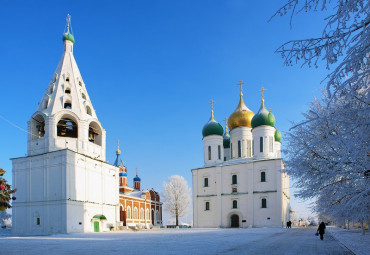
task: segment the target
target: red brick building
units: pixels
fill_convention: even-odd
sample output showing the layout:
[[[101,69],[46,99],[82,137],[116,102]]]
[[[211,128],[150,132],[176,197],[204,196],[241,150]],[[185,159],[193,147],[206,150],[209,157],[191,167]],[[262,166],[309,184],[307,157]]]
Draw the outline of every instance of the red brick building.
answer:
[[[129,226],[150,228],[154,226],[162,226],[162,204],[160,201],[160,197],[159,193],[153,190],[141,190],[141,178],[139,178],[137,170],[136,171],[136,175],[133,179],[134,187],[129,187],[127,183],[127,169],[120,157],[121,152],[120,153],[119,147],[116,152],[117,157],[114,165],[120,168],[119,173],[119,179],[120,183],[119,192],[120,214],[120,221],[122,226]]]

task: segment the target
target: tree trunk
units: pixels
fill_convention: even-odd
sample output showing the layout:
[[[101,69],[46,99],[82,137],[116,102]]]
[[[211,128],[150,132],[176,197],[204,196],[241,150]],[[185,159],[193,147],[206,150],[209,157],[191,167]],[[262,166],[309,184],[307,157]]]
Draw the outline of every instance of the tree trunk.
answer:
[[[178,217],[179,219],[178,214],[177,212],[176,215],[176,227],[180,226],[178,224]]]

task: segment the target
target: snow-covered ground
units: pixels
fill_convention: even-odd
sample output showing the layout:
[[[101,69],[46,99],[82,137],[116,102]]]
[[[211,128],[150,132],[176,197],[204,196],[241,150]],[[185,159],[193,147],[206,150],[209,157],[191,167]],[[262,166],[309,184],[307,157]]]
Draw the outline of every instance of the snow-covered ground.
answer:
[[[353,252],[358,255],[365,255],[370,254],[370,234],[367,230],[365,235],[360,234],[362,233],[361,229],[352,229],[348,230],[340,228],[332,227],[327,228],[327,229],[330,234],[342,244]]]
[[[329,229],[339,240],[342,235],[353,246],[343,245],[329,234],[325,235],[324,242],[315,236],[316,228],[295,228],[291,229],[275,228],[252,228],[248,229],[167,229],[131,231],[115,231],[103,233],[87,233],[45,236],[21,237],[11,236],[9,231],[0,230],[0,254],[10,255],[15,254],[36,254],[40,255],[59,254],[94,254],[98,253],[113,254],[206,254],[313,254],[354,254],[344,247],[357,248],[356,242],[360,239],[359,249],[355,250],[356,254],[368,254],[369,246],[369,235],[363,236],[357,232],[343,232],[339,229]]]

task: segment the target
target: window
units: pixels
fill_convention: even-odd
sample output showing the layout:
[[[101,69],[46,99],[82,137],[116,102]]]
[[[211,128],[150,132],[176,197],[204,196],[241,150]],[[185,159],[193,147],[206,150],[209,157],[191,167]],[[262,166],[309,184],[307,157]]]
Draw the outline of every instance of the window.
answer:
[[[136,206],[134,209],[134,219],[138,219],[138,210]]]
[[[208,178],[206,178],[208,177],[204,178],[204,187],[208,187]]]
[[[71,109],[72,107],[72,105],[70,101],[68,101],[64,103],[64,109]]]
[[[263,152],[263,137],[260,137],[260,152]]]
[[[266,182],[266,173],[265,172],[261,172],[261,182]]]
[[[52,84],[50,88],[49,92],[50,96],[53,92],[54,90],[54,84]]]
[[[86,96],[83,92],[82,94],[82,98],[85,100],[86,100]]]
[[[86,113],[91,116],[92,116],[91,108],[88,106],[86,106]]]
[[[237,208],[237,200],[233,200],[232,203],[232,208],[235,209]]]
[[[211,160],[211,146],[208,146],[208,160]]]
[[[140,213],[140,217],[143,221],[144,217],[144,210],[145,209],[141,208]]]
[[[233,145],[231,142],[230,146],[231,156],[231,160],[233,157]]]
[[[36,220],[36,225],[40,225],[41,223],[41,221],[39,217],[37,217]]]
[[[101,146],[102,144],[102,132],[100,126],[95,122],[91,122],[89,126],[89,129],[88,140],[93,143]]]
[[[206,211],[210,210],[210,202],[205,202],[205,209]]]
[[[218,159],[221,160],[221,147],[222,146],[218,145]]]
[[[68,89],[65,89],[65,93],[67,94],[71,94],[71,92],[70,88],[66,88]]]
[[[269,136],[269,152],[272,153],[273,151],[273,137],[271,136]]]
[[[66,80],[68,83],[70,81],[69,77],[67,77]]]
[[[247,140],[247,157],[251,157],[251,140]]]
[[[45,133],[45,122],[44,118],[40,115],[36,115],[38,116],[32,117],[31,123],[32,127],[31,126],[32,135],[32,139],[37,139],[43,137],[44,137]]]
[[[264,198],[261,200],[262,204],[261,203],[262,208],[267,208],[267,202],[265,198]]]
[[[232,175],[232,184],[237,184],[237,175]]]
[[[241,155],[241,142],[239,139],[238,144],[238,156],[240,159]]]
[[[232,188],[232,193],[236,193],[237,192],[237,188],[235,187]]]
[[[129,207],[127,207],[127,218],[129,218],[130,220],[131,216],[131,208]]]
[[[77,138],[78,136],[78,127],[76,123],[72,120],[68,118],[63,118],[58,122],[57,127],[57,136],[66,137]]]
[[[79,85],[82,86],[82,82],[80,81],[79,80]]]

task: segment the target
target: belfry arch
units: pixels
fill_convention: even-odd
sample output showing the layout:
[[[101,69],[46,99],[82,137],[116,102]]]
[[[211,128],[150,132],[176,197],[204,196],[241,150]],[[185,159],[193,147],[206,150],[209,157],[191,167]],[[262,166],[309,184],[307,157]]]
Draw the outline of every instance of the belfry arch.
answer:
[[[31,131],[32,139],[37,139],[45,136],[45,121],[44,117],[40,114],[37,115],[33,117],[32,116],[31,125]]]
[[[57,136],[60,137],[78,138],[78,128],[77,121],[73,120],[75,119],[68,115],[63,115],[62,117],[57,124]]]
[[[101,146],[102,144],[102,129],[100,125],[97,122],[93,121],[89,124],[88,140],[93,143]]]

